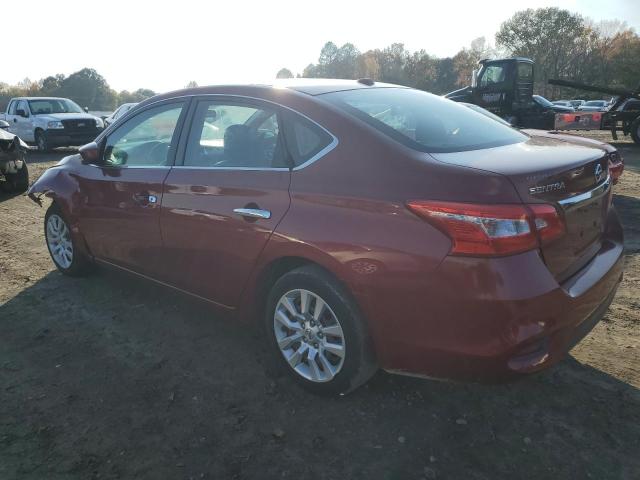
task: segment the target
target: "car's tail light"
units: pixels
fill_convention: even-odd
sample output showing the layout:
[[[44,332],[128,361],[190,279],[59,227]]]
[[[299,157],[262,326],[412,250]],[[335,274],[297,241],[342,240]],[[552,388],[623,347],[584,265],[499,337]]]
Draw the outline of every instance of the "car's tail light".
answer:
[[[609,170],[612,181],[615,185],[618,182],[619,178],[622,174],[624,169],[624,164],[621,157],[619,153],[615,152],[610,154],[609,159]]]
[[[428,221],[449,236],[452,241],[451,254],[460,255],[495,256],[513,254],[539,248],[541,242],[546,244],[564,233],[564,224],[555,208],[547,204],[532,205],[516,204],[492,204],[482,205],[452,202],[430,201],[410,201],[407,205],[410,210],[422,218]]]

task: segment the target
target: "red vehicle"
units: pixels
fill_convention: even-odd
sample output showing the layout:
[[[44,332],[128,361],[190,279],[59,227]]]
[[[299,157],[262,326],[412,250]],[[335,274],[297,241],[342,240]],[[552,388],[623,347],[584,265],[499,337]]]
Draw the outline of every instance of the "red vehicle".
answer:
[[[552,138],[529,136],[452,101],[413,89],[365,81],[291,81],[273,86],[226,86],[189,89],[157,96],[138,105],[82,149],[46,172],[28,191],[33,200],[44,194],[54,199],[45,216],[45,239],[56,267],[65,274],[82,274],[93,261],[117,267],[207,300],[241,318],[262,318],[268,339],[284,369],[307,388],[320,393],[348,392],[364,382],[379,368],[400,373],[469,380],[497,381],[537,371],[558,362],[604,315],[622,277],[623,235],[612,201],[609,153],[600,148]]]

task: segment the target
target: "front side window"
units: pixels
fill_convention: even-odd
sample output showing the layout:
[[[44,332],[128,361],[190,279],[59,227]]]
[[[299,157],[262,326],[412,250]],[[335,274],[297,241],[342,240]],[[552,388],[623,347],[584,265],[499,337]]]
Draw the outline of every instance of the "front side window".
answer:
[[[83,111],[75,102],[65,99],[44,99],[40,100],[30,100],[29,102],[33,115],[46,114],[71,113],[83,113]]]
[[[486,68],[483,74],[480,82],[480,86],[483,87],[493,84],[500,83],[505,81],[505,67],[498,65],[491,65]]]
[[[404,88],[373,88],[333,92],[319,96],[363,121],[389,137],[413,149],[424,152],[454,152],[494,147],[526,141],[527,137],[513,128],[495,121],[482,114],[455,102],[419,90]]]
[[[167,166],[170,162],[169,153],[175,132],[184,104],[181,102],[155,107],[144,111],[125,122],[117,130],[107,137],[104,153],[104,164],[108,166]]]
[[[26,101],[19,101],[17,105],[16,112],[16,113],[20,110],[22,110],[27,116],[29,113],[29,112]]]
[[[184,164],[186,166],[228,168],[279,168],[286,165],[281,145],[279,118],[274,109],[257,105],[236,104],[214,101],[201,101],[196,108],[189,135]]]

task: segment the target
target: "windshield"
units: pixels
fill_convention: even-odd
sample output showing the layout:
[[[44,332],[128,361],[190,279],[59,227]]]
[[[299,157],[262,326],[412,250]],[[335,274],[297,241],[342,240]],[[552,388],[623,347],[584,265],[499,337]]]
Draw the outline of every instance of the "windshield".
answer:
[[[528,138],[512,128],[460,104],[419,90],[404,88],[371,88],[334,92],[322,95],[323,98],[372,126],[384,134],[413,149],[425,152],[451,152],[473,150],[511,144],[524,141]]]
[[[550,101],[545,98],[538,95],[534,95],[533,97],[536,102],[545,107],[552,107],[554,106]]]
[[[66,99],[41,99],[37,100],[30,100],[29,103],[30,109],[33,115],[44,114],[71,113],[84,113],[82,109],[77,104],[70,100]]]
[[[590,101],[586,102],[585,106],[591,106],[600,107],[605,105],[607,103],[604,101]]]

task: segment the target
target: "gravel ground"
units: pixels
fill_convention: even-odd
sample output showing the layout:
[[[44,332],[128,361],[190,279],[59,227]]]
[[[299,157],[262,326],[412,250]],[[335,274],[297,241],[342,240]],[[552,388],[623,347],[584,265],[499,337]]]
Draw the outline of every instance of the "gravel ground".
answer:
[[[315,479],[446,479],[547,478],[640,479],[640,256],[640,148],[626,142],[618,143],[628,165],[614,199],[625,226],[627,251],[625,279],[605,319],[557,368],[512,384],[495,386],[452,384],[379,374],[365,387],[346,397],[331,399],[313,397],[271,370],[260,336],[249,326],[238,325],[195,300],[122,274],[103,270],[85,279],[69,279],[54,271],[45,246],[42,229],[44,210],[23,196],[0,196],[0,479],[87,479],[91,478],[198,479]],[[66,152],[30,156],[32,181]]]

